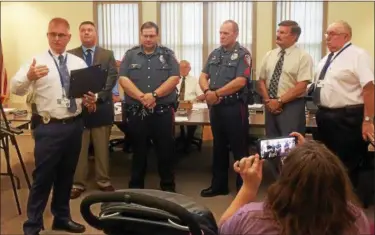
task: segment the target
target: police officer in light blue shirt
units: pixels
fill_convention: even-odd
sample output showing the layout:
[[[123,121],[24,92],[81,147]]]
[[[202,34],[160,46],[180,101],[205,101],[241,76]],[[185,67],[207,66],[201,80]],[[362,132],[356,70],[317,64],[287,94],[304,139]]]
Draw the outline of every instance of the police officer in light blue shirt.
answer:
[[[158,161],[159,174],[161,179],[160,184],[161,189],[167,191],[175,191],[175,186],[173,169],[174,141],[173,129],[174,125],[174,110],[177,100],[177,96],[176,87],[179,82],[179,65],[172,51],[168,48],[157,45],[159,29],[155,23],[151,22],[145,22],[141,28],[141,45],[133,48],[127,51],[121,64],[119,74],[120,78],[119,81],[125,92],[125,110],[134,154],[133,156],[131,178],[129,184],[129,188],[144,188],[144,181],[147,159],[147,143],[149,135],[155,144]]]

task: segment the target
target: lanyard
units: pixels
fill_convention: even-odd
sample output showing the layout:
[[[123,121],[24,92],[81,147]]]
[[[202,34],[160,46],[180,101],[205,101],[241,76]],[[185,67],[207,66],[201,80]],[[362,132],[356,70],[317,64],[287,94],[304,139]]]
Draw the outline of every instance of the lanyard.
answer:
[[[57,63],[55,59],[50,51],[48,51],[54,62],[59,74],[60,80],[62,87],[63,89],[64,87],[64,80],[61,73],[60,68]],[[66,64],[68,55],[66,55],[64,62],[64,64]],[[63,91],[64,92],[65,92],[64,88]]]
[[[338,52],[329,63],[331,64],[336,58],[337,57],[346,49],[353,44],[351,43],[350,43],[347,45]]]

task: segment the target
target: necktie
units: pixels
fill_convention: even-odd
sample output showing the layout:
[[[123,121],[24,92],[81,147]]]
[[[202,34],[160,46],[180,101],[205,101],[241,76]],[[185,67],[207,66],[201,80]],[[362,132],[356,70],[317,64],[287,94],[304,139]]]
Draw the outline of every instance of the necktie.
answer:
[[[186,77],[184,77],[183,76],[181,85],[180,89],[179,100],[183,101],[185,98],[185,81]]]
[[[269,87],[269,94],[271,98],[277,98],[278,86],[279,81],[282,71],[283,64],[284,60],[285,51],[283,48],[280,52],[280,57],[275,67],[271,80]]]
[[[323,68],[322,68],[321,72],[319,76],[319,80],[323,80],[325,76],[329,66],[331,62],[332,56],[333,58],[334,52],[330,53]],[[321,87],[318,87],[315,83],[315,91],[313,93],[313,101],[317,106],[321,104],[320,95]]]
[[[86,52],[85,60],[87,65],[87,66],[91,66],[92,64],[92,52],[91,54],[92,50],[91,49],[87,49]]]
[[[61,75],[61,79],[63,79],[65,93],[67,97],[68,95],[70,83],[70,77],[68,69],[66,63],[66,61],[62,55],[59,55],[58,60],[59,58],[59,71]],[[72,113],[75,113],[77,109],[75,99],[70,99],[70,106],[68,107],[68,111]],[[66,98],[65,96],[64,98]]]

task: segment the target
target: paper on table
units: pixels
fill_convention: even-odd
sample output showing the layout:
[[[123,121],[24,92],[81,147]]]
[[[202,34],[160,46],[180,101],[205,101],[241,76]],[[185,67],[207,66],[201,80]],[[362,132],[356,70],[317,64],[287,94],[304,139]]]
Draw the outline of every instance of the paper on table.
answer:
[[[208,107],[206,103],[194,103],[192,108],[195,109],[204,109],[208,108]]]
[[[180,116],[176,116],[175,118],[175,122],[179,122],[188,121],[188,117]]]
[[[4,112],[7,113],[11,112],[17,109],[15,108],[4,108]]]
[[[263,104],[251,104],[253,105],[248,105],[248,108],[251,108],[258,109],[263,107]]]

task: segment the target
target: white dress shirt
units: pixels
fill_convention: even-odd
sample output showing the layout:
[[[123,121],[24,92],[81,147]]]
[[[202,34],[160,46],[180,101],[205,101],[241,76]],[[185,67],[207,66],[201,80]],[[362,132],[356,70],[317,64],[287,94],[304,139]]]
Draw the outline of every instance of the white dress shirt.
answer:
[[[199,96],[203,94],[203,93],[199,85],[199,80],[193,76],[187,75],[185,78],[185,91],[184,100],[187,101],[193,101]],[[181,76],[179,84],[177,85],[178,93],[179,94],[180,94],[180,90],[182,81],[183,81],[182,77]]]
[[[338,51],[333,55],[333,59],[327,71],[321,87],[321,105],[330,108],[341,108],[346,106],[364,104],[362,91],[364,86],[370,81],[374,82],[374,69],[372,65],[371,58],[365,50],[354,45],[350,45],[337,56]],[[320,73],[326,62],[328,55],[327,55],[319,62],[315,76],[315,82],[318,81]]]
[[[47,75],[35,81],[28,80],[27,73],[32,62],[32,60],[20,68],[19,70],[11,80],[11,93],[21,96],[26,95],[29,91],[34,93],[35,102],[38,112],[45,112],[54,118],[61,119],[79,115],[82,111],[82,99],[76,99],[77,109],[75,113],[70,113],[67,108],[67,107],[62,104],[58,104],[58,100],[63,97],[63,90],[58,70],[54,61],[59,65],[58,55],[53,54],[54,59],[47,51],[34,57],[36,61],[36,66],[41,65],[45,65],[48,67],[49,71]],[[87,66],[84,60],[70,53],[65,52],[61,55],[67,56],[67,67],[69,71],[79,69],[86,68]]]

